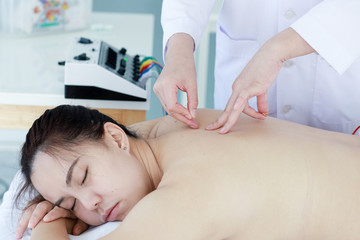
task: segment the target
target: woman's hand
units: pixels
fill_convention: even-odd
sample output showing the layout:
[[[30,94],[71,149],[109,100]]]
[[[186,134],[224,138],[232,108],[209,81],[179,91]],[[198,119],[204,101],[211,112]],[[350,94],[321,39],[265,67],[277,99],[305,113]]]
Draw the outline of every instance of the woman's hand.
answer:
[[[242,112],[256,119],[265,119],[268,113],[267,92],[272,83],[274,82],[282,66],[283,62],[291,58],[308,54],[314,52],[314,50],[303,38],[290,28],[289,28],[276,35],[264,44],[250,61],[234,82],[232,88],[232,94],[228,102],[224,111],[216,121],[205,128],[208,130],[213,130],[221,128],[219,132],[223,134],[229,132],[236,122]],[[256,96],[257,98],[257,105],[258,111],[250,107],[248,103],[249,99]]]
[[[17,239],[21,238],[28,227],[32,229],[36,227],[42,220],[45,222],[50,222],[56,220],[60,218],[67,218],[76,219],[75,215],[70,211],[63,208],[54,206],[53,204],[47,201],[43,201],[37,204],[34,204],[24,210],[21,215],[19,219],[17,227],[15,236]],[[78,235],[85,231],[89,226],[80,220],[78,220],[75,225],[73,229],[73,234]]]
[[[194,41],[188,34],[178,33],[170,38],[168,44],[168,49],[166,55],[166,63],[162,72],[156,82],[153,89],[155,93],[158,97],[163,107],[167,113],[182,122],[183,122],[192,128],[198,128],[198,123],[194,120],[198,103],[196,76],[195,64],[193,52],[194,46]],[[186,92],[188,105],[186,108],[177,102],[177,94],[178,90]]]
[[[51,222],[47,222],[41,221],[33,231],[32,230],[31,236],[31,240],[46,240],[50,239],[55,240],[60,240],[69,239],[68,233],[72,230],[76,221],[77,220],[66,218],[61,218]]]

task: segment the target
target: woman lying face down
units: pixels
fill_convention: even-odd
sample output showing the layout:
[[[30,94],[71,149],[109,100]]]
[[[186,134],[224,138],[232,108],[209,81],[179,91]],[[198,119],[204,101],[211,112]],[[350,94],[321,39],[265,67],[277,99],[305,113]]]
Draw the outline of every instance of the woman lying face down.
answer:
[[[28,135],[22,151],[22,170],[28,181],[28,185],[35,188],[45,199],[53,204],[74,212],[76,216],[91,225],[98,225],[108,221],[124,221],[121,225],[103,239],[303,239],[345,239],[356,239],[360,233],[360,162],[358,157],[360,153],[360,141],[358,137],[315,129],[271,118],[263,122],[243,116],[229,134],[223,135],[202,128],[219,116],[219,111],[198,111],[199,130],[190,129],[169,116],[131,126],[129,130],[96,111],[77,106],[60,106],[47,112],[35,122]],[[137,132],[138,138],[132,132]]]
[[[35,155],[35,159],[31,176],[31,181],[44,198],[58,206],[71,210],[81,219],[92,225],[98,225],[108,221],[123,220],[132,207],[142,198],[154,189],[154,184],[140,161],[130,154],[129,145],[127,140],[120,143],[110,132],[105,132],[102,142],[92,142],[82,143],[75,147],[68,150],[56,149],[54,153],[47,151],[39,152]],[[125,135],[121,129],[111,123],[106,123],[104,127],[105,131],[121,132],[116,134]]]
[[[39,120],[35,122],[28,135],[22,151],[22,160],[23,172],[26,176],[29,184],[33,185],[38,192],[47,200],[57,206],[73,211],[77,217],[91,225],[98,225],[110,221],[122,221],[133,206],[142,198],[155,189],[155,183],[138,155],[141,147],[141,153],[146,154],[147,146],[143,146],[134,134],[130,132],[123,126],[116,123],[111,119],[94,110],[89,110],[83,107],[61,106],[53,110],[46,112]],[[130,147],[130,142],[137,151],[132,154]]]

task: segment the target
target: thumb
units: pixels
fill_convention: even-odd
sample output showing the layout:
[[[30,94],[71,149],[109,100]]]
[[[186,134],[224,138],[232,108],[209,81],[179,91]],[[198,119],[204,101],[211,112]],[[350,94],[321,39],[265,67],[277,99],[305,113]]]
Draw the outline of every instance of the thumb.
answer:
[[[258,96],[257,97],[257,104],[258,112],[264,114],[268,114],[268,109],[267,94],[265,93],[263,94],[262,94]]]

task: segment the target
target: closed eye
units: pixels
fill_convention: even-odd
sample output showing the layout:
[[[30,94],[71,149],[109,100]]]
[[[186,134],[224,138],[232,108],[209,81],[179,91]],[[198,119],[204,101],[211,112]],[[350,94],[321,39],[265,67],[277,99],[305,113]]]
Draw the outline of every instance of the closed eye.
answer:
[[[86,168],[85,174],[83,179],[81,183],[82,186],[85,182],[87,178],[88,172],[88,168]],[[76,200],[75,198],[72,208],[71,206],[71,211],[74,211],[76,204]]]
[[[72,208],[71,206],[71,211],[74,211],[76,203],[76,199],[75,198]]]
[[[88,173],[88,168],[86,168],[85,174],[82,182],[81,185],[83,185],[87,177]]]

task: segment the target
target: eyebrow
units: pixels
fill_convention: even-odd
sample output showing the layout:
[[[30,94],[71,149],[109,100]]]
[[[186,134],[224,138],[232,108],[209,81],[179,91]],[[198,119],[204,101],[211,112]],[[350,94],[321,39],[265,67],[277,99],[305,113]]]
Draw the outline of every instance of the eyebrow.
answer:
[[[66,184],[68,187],[71,186],[71,183],[73,172],[74,169],[79,160],[80,157],[76,158],[78,159],[75,159],[69,168],[67,172],[66,179]],[[56,201],[54,205],[58,207],[60,207],[60,206],[64,199],[64,197],[61,198],[57,201]]]

